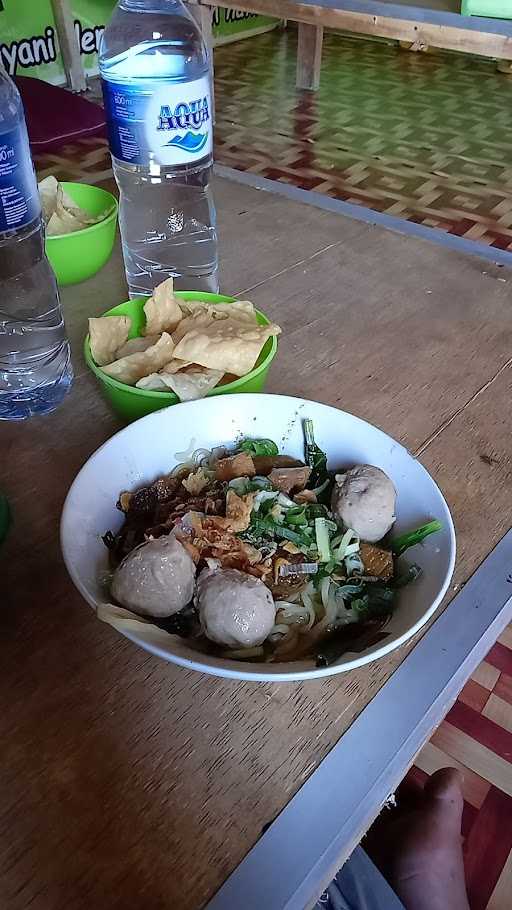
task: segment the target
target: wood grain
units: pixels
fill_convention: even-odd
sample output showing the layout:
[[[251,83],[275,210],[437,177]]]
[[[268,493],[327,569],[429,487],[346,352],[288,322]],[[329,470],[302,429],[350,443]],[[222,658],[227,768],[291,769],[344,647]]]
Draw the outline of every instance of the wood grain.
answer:
[[[208,5],[239,9],[288,20],[306,23],[319,27],[324,27],[404,41],[417,45],[429,46],[499,58],[506,60],[512,59],[512,39],[506,36],[482,31],[477,31],[425,22],[418,22],[396,17],[354,12],[340,8],[328,8],[309,3],[292,2],[292,0],[206,0]]]
[[[468,256],[374,227],[366,227],[353,235],[347,231],[342,240],[249,293],[254,302],[283,327],[279,366],[273,374],[273,391],[318,399],[355,413],[381,426],[412,450],[418,449],[508,362],[512,349],[512,324],[509,317],[510,272]],[[480,454],[493,456],[493,444],[490,440]]]
[[[74,29],[73,17],[68,0],[51,0],[52,8],[58,34],[59,45],[69,86],[75,92],[84,92],[87,86],[85,74],[81,59],[80,50]]]
[[[297,64],[296,80],[297,88],[314,91],[319,88],[322,56],[323,32],[323,26],[314,26],[299,22],[298,29]]]
[[[1,426],[0,487],[10,498],[15,522],[1,554],[2,695],[0,705],[0,905],[11,910],[54,910],[200,908],[254,844],[264,826],[277,815],[415,643],[363,669],[319,682],[273,685],[230,682],[190,673],[147,655],[96,620],[66,577],[57,537],[60,512],[68,486],[84,460],[118,428],[84,365],[80,348],[88,315],[98,314],[126,296],[118,247],[107,267],[90,282],[64,290],[63,297],[77,375],[73,391],[59,411],[44,419]],[[285,334],[268,390],[301,394],[343,405],[372,419],[414,448],[433,437],[422,458],[447,490],[459,528],[461,555],[457,581],[465,580],[505,528],[512,492],[506,416],[511,391],[509,374],[504,373],[470,405],[466,405],[500,367],[511,349],[506,286],[496,278],[510,275],[467,257],[240,186],[217,180],[216,197],[220,214],[223,290],[230,291],[257,284],[250,296],[283,324]],[[463,412],[436,436],[437,429],[461,407]],[[479,458],[482,453],[498,458],[490,467]]]

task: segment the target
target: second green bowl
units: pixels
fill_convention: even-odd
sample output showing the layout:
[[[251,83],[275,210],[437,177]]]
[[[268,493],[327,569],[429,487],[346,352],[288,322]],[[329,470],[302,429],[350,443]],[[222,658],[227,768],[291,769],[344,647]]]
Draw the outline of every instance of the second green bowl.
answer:
[[[46,252],[60,287],[82,282],[97,273],[110,258],[114,246],[118,208],[118,202],[112,194],[102,188],[84,184],[63,182],[61,185],[77,205],[94,217],[108,211],[107,216],[101,221],[83,229],[72,233],[46,237]]]

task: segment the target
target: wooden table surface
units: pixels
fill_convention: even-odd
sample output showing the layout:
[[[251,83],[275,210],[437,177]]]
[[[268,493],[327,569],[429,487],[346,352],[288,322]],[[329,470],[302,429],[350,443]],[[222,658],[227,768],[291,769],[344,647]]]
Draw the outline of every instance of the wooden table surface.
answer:
[[[68,580],[59,551],[58,522],[67,487],[86,458],[118,428],[84,365],[81,348],[87,316],[99,314],[126,296],[119,247],[108,265],[92,280],[62,293],[76,371],[74,389],[58,413],[25,423],[1,425],[0,487],[10,498],[15,522],[1,554],[2,693],[0,727],[0,905],[7,910],[113,909],[201,908],[340,737],[415,643],[359,671],[305,684],[248,684],[200,676],[153,658],[97,620]],[[508,527],[512,495],[509,427],[512,337],[510,272],[473,258],[225,180],[216,181],[220,225],[222,290],[245,294],[283,326],[281,345],[267,391],[300,395],[343,407],[379,425],[416,452],[444,489],[453,511],[460,541],[456,583],[466,580]]]

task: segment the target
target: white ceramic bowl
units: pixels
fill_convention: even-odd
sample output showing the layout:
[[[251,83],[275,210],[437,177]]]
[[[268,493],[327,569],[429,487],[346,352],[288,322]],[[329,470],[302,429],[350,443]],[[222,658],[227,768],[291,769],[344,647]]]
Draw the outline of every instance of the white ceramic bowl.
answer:
[[[318,403],[283,396],[240,394],[186,403],[151,414],[120,431],[93,454],[76,477],[65,502],[61,525],[61,543],[66,566],[77,589],[94,609],[104,601],[101,579],[108,565],[107,551],[100,537],[108,530],[117,530],[124,520],[115,505],[120,491],[138,488],[172,469],[179,460],[175,454],[195,448],[234,443],[241,436],[274,438],[281,451],[303,458],[302,419],[313,418],[316,442],[326,451],[331,470],[359,463],[371,463],[383,469],[392,479],[398,491],[396,533],[406,531],[434,518],[441,519],[444,529],[408,552],[406,558],[419,564],[423,570],[421,578],[401,591],[398,605],[386,629],[389,635],[384,641],[357,655],[347,653],[332,666],[316,669],[312,660],[277,664],[239,662],[201,654],[189,648],[185,639],[172,636],[150,624],[125,633],[131,640],[152,653],[181,666],[224,677],[269,681],[297,680],[327,676],[360,666],[393,651],[418,631],[438,607],[449,585],[455,562],[455,534],[450,512],[441,492],[423,466],[409,454],[405,448],[377,428],[345,412]]]

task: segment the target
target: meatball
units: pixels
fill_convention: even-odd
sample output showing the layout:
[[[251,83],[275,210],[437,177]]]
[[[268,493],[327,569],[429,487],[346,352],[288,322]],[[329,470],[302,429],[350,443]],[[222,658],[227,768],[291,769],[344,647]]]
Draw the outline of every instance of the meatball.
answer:
[[[364,540],[372,543],[380,541],[391,528],[395,520],[396,490],[390,478],[379,468],[369,465],[358,465],[343,474],[337,475],[332,497],[332,510],[336,519],[341,521],[347,528],[351,528]]]
[[[139,545],[127,555],[116,570],[112,582],[112,595],[119,604],[140,614],[160,618],[168,617],[178,612],[192,600],[194,592],[195,572],[195,563],[180,542],[172,534],[147,541]]]
[[[258,579],[236,569],[214,570],[205,569],[199,576],[197,587],[197,603],[201,624],[205,634],[211,641],[233,648],[260,646],[271,631],[275,621],[275,605],[269,589]]]

